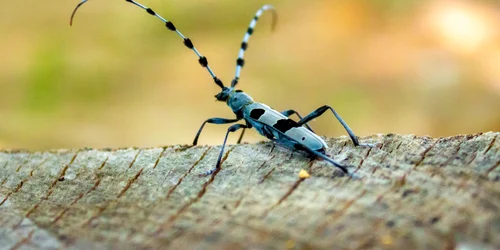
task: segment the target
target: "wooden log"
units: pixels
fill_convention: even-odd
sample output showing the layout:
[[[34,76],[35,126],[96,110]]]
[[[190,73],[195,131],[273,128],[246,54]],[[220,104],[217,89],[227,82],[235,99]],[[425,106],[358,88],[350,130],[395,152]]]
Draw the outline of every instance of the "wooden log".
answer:
[[[500,133],[489,132],[480,134],[435,139],[410,135],[373,135],[360,141],[378,144],[375,148],[354,147],[347,137],[328,139],[329,153],[336,160],[348,166],[360,178],[354,179],[346,176],[324,161],[310,161],[300,154],[276,147],[269,142],[228,146],[221,170],[208,177],[198,175],[213,168],[220,146],[172,146],[153,148],[59,150],[46,152],[0,151],[0,249],[36,248],[41,249],[129,249],[133,248],[214,249],[237,249],[241,248],[264,249],[345,249],[349,248],[370,249],[496,249],[500,249]],[[309,178],[298,177],[302,169],[310,174]]]

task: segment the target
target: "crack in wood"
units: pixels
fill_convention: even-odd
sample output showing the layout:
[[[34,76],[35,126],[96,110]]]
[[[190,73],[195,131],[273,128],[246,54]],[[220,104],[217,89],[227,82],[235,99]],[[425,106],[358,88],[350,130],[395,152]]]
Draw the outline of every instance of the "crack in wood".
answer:
[[[184,234],[186,230],[182,228],[179,228],[167,241],[162,243],[161,245],[161,249],[168,249],[169,246],[176,240],[180,238]]]
[[[77,156],[79,151],[77,151],[73,156],[68,164],[64,164],[66,165],[61,169],[59,176],[57,176],[48,189],[46,194],[45,197],[42,197],[39,202],[32,207],[26,214],[25,217],[28,218],[39,206],[43,201],[48,199],[52,193],[53,191],[53,189],[59,181],[59,178],[63,177],[65,175],[66,171],[72,163],[73,163]],[[22,219],[21,222],[16,227],[20,225],[22,223]]]
[[[54,180],[49,188],[49,189],[46,195],[43,199],[48,199],[53,192],[54,188],[59,181],[64,178],[65,175],[67,170],[72,163],[73,163],[77,156],[78,152],[77,151],[71,160],[70,163],[65,165],[61,171],[59,177]]]
[[[8,161],[5,161],[4,166],[3,164],[2,169],[5,169],[8,164]]]
[[[483,154],[485,154],[489,152],[489,151],[493,146],[495,142],[497,137],[499,136],[497,135],[496,135],[489,144],[489,145],[486,149]]]
[[[41,166],[48,160],[46,159],[45,159],[41,162],[35,167],[30,171],[30,177],[33,177],[35,170],[36,170]]]
[[[193,147],[195,147],[195,145],[182,145],[184,146],[180,146],[182,147],[180,148],[175,149],[175,152],[180,152],[184,151]],[[165,150],[167,147],[164,147]]]
[[[268,155],[272,153],[274,150],[276,146],[275,142],[271,142],[271,146],[272,144],[270,151],[269,150]]]
[[[421,155],[421,159],[415,163],[414,167],[412,168],[415,169],[424,161],[424,160],[427,154],[441,139],[437,139],[439,140],[436,140],[427,148],[423,151]]]
[[[128,180],[126,185],[125,186],[119,193],[115,199],[113,200],[108,201],[104,206],[98,208],[97,212],[92,215],[86,222],[82,223],[81,227],[87,227],[96,219],[100,217],[103,213],[111,204],[112,203],[117,201],[130,187],[139,177],[141,174],[144,168],[141,168],[135,175],[134,177]],[[139,150],[129,165],[128,170],[132,167],[136,160],[138,156],[142,150]],[[87,193],[89,193],[97,188],[96,184],[94,187],[96,188],[90,189],[92,190]],[[100,184],[100,179],[97,180],[99,180],[97,184],[98,185]],[[160,156],[161,158],[161,153]]]
[[[486,176],[489,175],[490,171],[491,172],[499,166],[500,166],[500,159],[499,161],[487,170],[485,174]]]
[[[272,174],[277,167],[281,167],[286,162],[284,161],[282,162],[275,167],[274,167],[264,175],[258,183],[261,184]],[[274,155],[272,156],[268,159],[267,159],[263,162],[261,166],[262,166],[267,162],[270,160],[271,160],[276,156]],[[260,170],[260,167],[259,168]]]
[[[129,167],[128,168],[130,169],[132,167],[140,153],[142,152],[142,149],[139,149],[137,153],[134,157],[130,164],[129,163]]]
[[[263,161],[263,163],[259,165],[259,166],[256,170],[256,172],[260,171],[265,165],[268,161],[272,160],[276,155],[273,155],[267,159]],[[267,156],[269,156],[270,152],[269,152]]]
[[[395,149],[395,150],[399,150],[399,149],[403,142],[400,142]],[[393,151],[394,150],[389,151],[392,153]]]
[[[166,151],[167,147],[163,147],[163,149],[161,153],[160,152],[159,156],[155,162],[154,167],[153,165],[153,169],[156,169],[157,165],[158,165],[160,160],[163,156],[164,152]]]
[[[404,142],[400,142],[396,147],[397,148],[392,148],[391,151],[387,152],[384,153],[386,154],[384,154],[379,162],[379,164],[382,164],[385,160],[388,157],[386,156],[392,155],[392,154],[394,150],[398,150],[402,144]],[[382,151],[382,148],[381,149]]]
[[[439,166],[437,167],[442,168],[444,166],[448,165],[456,156],[458,153],[460,149],[462,144],[465,141],[460,141],[457,146],[454,153],[452,153],[448,159],[443,163],[439,164]]]
[[[368,157],[372,149],[372,147],[370,147],[367,152],[365,156],[363,156],[365,157],[361,159],[359,164],[358,165],[356,169],[353,173],[353,174],[357,172],[361,167],[364,162]]]
[[[471,158],[466,164],[467,165],[471,165],[473,163],[477,156],[477,152],[473,153],[473,154]]]
[[[93,187],[84,194],[87,195],[92,192],[95,191],[100,184],[101,183],[101,179],[97,176],[96,182],[95,182]]]
[[[0,202],[0,206],[2,206],[8,199],[11,195],[19,191],[22,187],[24,183],[28,181],[28,178],[25,179],[19,182],[18,184],[14,190],[8,193],[4,199]]]
[[[471,136],[465,136],[463,140],[459,142],[454,153],[443,163],[439,165],[440,168],[444,166],[445,166],[449,165],[458,154],[460,150],[463,143],[472,140],[478,136],[480,135],[473,135]],[[469,163],[473,161],[474,159],[476,154],[472,154],[474,155],[472,160]]]
[[[116,200],[112,200],[103,205],[105,206],[99,207],[97,208],[97,212],[90,217],[86,222],[82,223],[81,227],[83,228],[85,227],[89,227],[92,222],[96,219],[100,217],[102,214],[113,201],[115,201]]]
[[[231,218],[235,215],[237,210],[243,201],[253,189],[255,186],[256,185],[251,185],[251,187],[246,190],[245,194],[240,197],[235,203],[234,207],[231,212]],[[261,163],[255,172],[257,172],[269,161],[273,159],[276,155],[273,155],[269,157],[270,152],[268,152],[267,156],[268,158],[264,160],[262,164]],[[250,176],[253,175],[254,171],[252,171]],[[258,183],[262,183],[264,181],[262,180]],[[269,172],[268,174],[270,174]],[[274,171],[274,168],[273,169]]]
[[[182,182],[187,175],[191,173],[191,172],[204,158],[212,147],[208,147],[202,154],[200,158],[192,164],[192,165],[184,174],[173,187],[169,190],[165,199],[169,199],[169,198],[171,195],[177,188]]]
[[[125,186],[120,192],[117,197],[118,199],[124,195],[125,193],[131,186],[139,177],[142,173],[144,169],[145,168],[141,168],[136,174],[134,177],[128,180],[126,185]]]
[[[278,206],[290,196],[299,186],[305,179],[306,178],[299,178],[292,186],[287,192],[284,196],[282,196],[279,200],[274,206],[273,208],[277,207]]]
[[[69,165],[65,165],[62,170],[58,178],[54,180],[49,188],[48,192],[47,192],[45,197],[43,197],[44,200],[48,199],[53,192],[54,188],[61,179],[64,179],[65,174],[67,170],[69,167]]]
[[[306,178],[298,178],[294,183],[284,195],[272,206],[263,212],[261,216],[262,218],[266,217],[269,213],[270,212],[277,207],[283,202],[288,199],[288,198],[299,186],[305,179]],[[314,161],[312,159],[308,164],[308,168],[309,172],[312,172],[312,166],[314,163]],[[284,164],[284,163],[285,162],[281,163]],[[268,172],[269,175],[272,171],[269,174]]]
[[[246,193],[237,200],[232,211],[233,216],[234,215],[237,209],[238,209],[242,202],[244,198],[248,196],[248,195],[251,191],[253,187],[252,185],[252,188],[248,189]]]
[[[23,167],[26,162],[24,162],[24,163],[19,165],[16,170],[16,172],[19,172],[22,167]]]
[[[77,203],[84,195],[84,193],[80,193],[77,197],[69,206],[64,208],[62,212],[57,215],[54,219],[51,224],[53,224],[53,225],[57,223],[73,205]]]
[[[33,230],[35,229],[31,230],[27,237],[26,237],[22,239],[14,245],[11,249],[11,250],[15,250],[19,249],[22,245],[27,244],[30,240],[31,242],[31,239],[33,235],[35,230]]]
[[[346,202],[346,203],[342,208],[342,209],[333,213],[331,218],[330,219],[326,219],[324,220],[326,221],[316,228],[316,232],[317,234],[324,230],[327,226],[331,224],[345,214],[354,203],[361,198],[367,193],[367,190],[363,190],[359,195],[352,199]]]
[[[269,176],[272,174],[272,171],[273,173],[276,167],[273,167],[269,172],[268,170],[268,174],[267,172],[259,182],[259,184],[263,183],[268,177]]]
[[[344,142],[340,148],[340,149],[337,153],[336,155],[339,155],[343,150],[346,146],[347,145],[347,141],[344,141]]]
[[[103,161],[103,162],[99,167],[97,170],[98,170],[98,171],[103,169],[107,162],[109,158],[109,157],[110,156],[106,157],[105,161]]]
[[[170,217],[169,218],[166,222],[161,224],[158,228],[153,234],[154,236],[158,236],[160,233],[164,231],[164,229],[172,225],[190,206],[196,202],[201,199],[206,192],[206,190],[210,184],[214,181],[215,177],[220,171],[223,168],[217,168],[211,175],[209,180],[205,182],[202,186],[201,190],[198,193],[196,197],[192,199],[181,207],[175,214]],[[221,160],[221,167],[224,162],[225,162],[229,155],[235,147],[231,147],[226,153],[225,155]]]
[[[67,207],[57,216],[55,218],[52,222],[53,225],[60,221],[63,216],[80,200],[86,195],[87,195],[96,189],[100,184],[101,180],[97,174],[96,175],[96,180],[92,188],[90,188],[87,192],[83,193],[80,193],[71,204]],[[102,169],[105,165],[109,158],[110,157],[107,157],[100,166],[97,170],[98,171]]]

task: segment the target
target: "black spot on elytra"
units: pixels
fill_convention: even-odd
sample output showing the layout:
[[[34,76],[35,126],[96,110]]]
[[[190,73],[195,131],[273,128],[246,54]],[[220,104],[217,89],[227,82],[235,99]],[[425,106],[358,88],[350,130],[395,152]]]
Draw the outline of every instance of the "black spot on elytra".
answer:
[[[235,90],[236,93],[243,92],[242,90]]]
[[[290,119],[283,119],[279,120],[272,126],[281,132],[284,133],[294,127],[300,127],[300,125],[296,122]]]
[[[305,139],[305,137],[302,137],[301,140],[304,141]]]
[[[265,112],[265,110],[264,109],[256,108],[257,109],[253,109],[250,113],[250,117],[253,119],[258,120]]]

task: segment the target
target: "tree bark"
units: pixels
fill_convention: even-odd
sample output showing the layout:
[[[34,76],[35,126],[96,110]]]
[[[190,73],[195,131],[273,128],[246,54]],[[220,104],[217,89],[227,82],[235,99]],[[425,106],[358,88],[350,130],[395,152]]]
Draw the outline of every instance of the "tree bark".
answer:
[[[378,248],[393,249],[500,249],[500,133],[489,132],[480,134],[435,139],[410,135],[376,135],[361,139],[362,142],[377,143],[375,148],[355,147],[347,137],[329,139],[327,152],[337,161],[347,166],[359,178],[350,178],[325,161],[312,161],[300,154],[278,147],[269,142],[228,146],[221,169],[206,178],[198,175],[214,167],[221,146],[172,146],[153,148],[59,150],[46,152],[0,151],[0,249],[105,249],[158,248],[237,249],[241,248],[264,249],[319,249]],[[302,169],[310,173],[310,178],[299,178]]]

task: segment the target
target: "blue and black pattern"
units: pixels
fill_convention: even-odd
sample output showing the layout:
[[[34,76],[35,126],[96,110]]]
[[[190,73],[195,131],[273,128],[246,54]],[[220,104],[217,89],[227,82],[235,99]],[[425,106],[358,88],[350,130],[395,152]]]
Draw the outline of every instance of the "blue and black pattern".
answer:
[[[206,123],[217,124],[230,124],[243,120],[246,124],[234,124],[229,127],[227,131],[217,160],[215,169],[208,171],[203,175],[215,174],[219,171],[222,163],[222,156],[230,133],[242,129],[242,132],[238,140],[239,144],[244,134],[246,128],[255,128],[260,134],[277,143],[285,146],[293,150],[301,150],[316,158],[322,159],[337,167],[345,173],[349,174],[347,167],[335,161],[326,155],[327,143],[312,131],[307,123],[315,118],[320,116],[329,109],[347,131],[355,146],[373,146],[368,144],[360,144],[356,136],[345,122],[334,109],[326,105],[322,106],[303,118],[294,110],[287,110],[280,113],[266,105],[261,103],[254,102],[252,98],[241,90],[235,90],[235,86],[240,78],[241,70],[245,63],[244,54],[248,47],[249,38],[253,33],[257,22],[260,16],[267,10],[271,10],[273,14],[273,19],[272,28],[274,29],[276,22],[276,13],[273,6],[269,5],[265,5],[258,10],[251,21],[242,41],[236,63],[236,73],[230,87],[226,87],[210,68],[207,58],[198,51],[191,40],[183,35],[175,26],[172,22],[162,17],[150,8],[143,5],[133,0],[124,0],[141,8],[151,15],[156,17],[162,21],[168,30],[173,31],[183,39],[183,43],[188,49],[193,50],[198,57],[200,65],[206,68],[216,85],[220,87],[221,91],[215,96],[217,101],[225,102],[232,110],[236,117],[231,119],[225,118],[210,118],[203,122],[194,139],[193,145],[197,144],[200,135]],[[89,0],[84,0],[77,5],[71,16],[70,25],[78,8]],[[295,114],[301,119],[297,122],[288,117]]]

